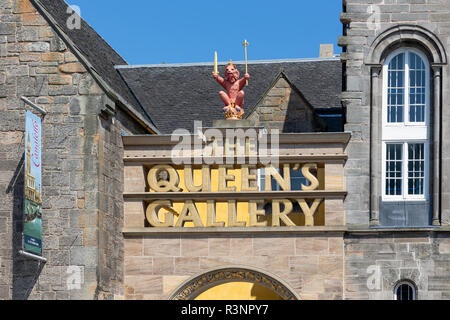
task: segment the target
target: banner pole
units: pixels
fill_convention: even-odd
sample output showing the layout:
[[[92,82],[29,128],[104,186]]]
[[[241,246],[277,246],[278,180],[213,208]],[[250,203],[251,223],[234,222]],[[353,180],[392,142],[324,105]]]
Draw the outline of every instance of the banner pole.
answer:
[[[35,104],[26,98],[22,96],[21,99],[27,104],[39,112],[44,116],[47,115],[48,112],[46,110],[39,106]]]
[[[47,259],[43,257],[39,256],[26,252],[22,250],[20,250],[19,253],[19,255],[30,258],[34,260],[37,260],[41,262],[46,263],[47,261]]]

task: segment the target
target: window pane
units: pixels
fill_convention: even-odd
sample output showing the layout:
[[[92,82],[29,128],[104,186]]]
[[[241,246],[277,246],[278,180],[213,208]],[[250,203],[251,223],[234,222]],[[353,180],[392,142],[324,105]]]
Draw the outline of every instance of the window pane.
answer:
[[[402,195],[402,156],[403,144],[387,144],[386,147],[386,195]]]
[[[291,190],[296,191],[302,190],[302,184],[309,187],[310,183],[303,175],[300,168],[298,171],[294,170],[291,168],[290,172],[291,178]]]
[[[387,122],[392,123],[403,122],[404,106],[404,102],[405,86],[404,82],[405,72],[405,54],[401,53],[392,59],[389,65],[388,74],[388,99]]]
[[[260,172],[259,181],[259,190],[261,191],[265,191],[265,181],[266,177],[265,174],[265,169],[260,169],[259,172]],[[278,191],[282,190],[280,186],[276,180],[272,177],[271,178],[272,191]],[[277,170],[280,174],[280,169],[278,169]],[[282,176],[282,173],[281,174]]]
[[[297,171],[291,168],[290,170],[291,186],[291,190],[296,191],[301,191],[302,189],[302,184],[306,186],[308,186],[311,184],[310,181],[305,178],[302,173],[300,168],[298,171]],[[265,188],[265,169],[260,169],[259,172],[259,190],[264,192]],[[280,191],[282,190],[280,186],[277,181],[273,178],[272,179],[272,191]],[[278,172],[282,172],[283,171],[277,168]],[[282,173],[280,174],[283,175]]]
[[[410,285],[406,284],[402,284],[397,288],[396,293],[397,297],[396,298],[401,301],[414,300],[414,290]]]
[[[424,185],[425,167],[424,144],[423,143],[419,144],[408,144],[408,195],[424,195]]]
[[[260,169],[258,170],[259,176],[259,190],[261,191],[265,191],[265,169]]]
[[[266,178],[265,173],[265,169],[260,169],[259,184],[259,190],[261,191],[265,191],[265,180]],[[277,181],[272,177],[271,179],[272,191],[280,191],[281,189],[281,188]],[[277,168],[278,172],[280,172],[279,168],[278,170]]]
[[[410,89],[409,96],[410,100],[409,115],[409,122],[424,122],[425,120],[426,85],[425,78],[426,73],[424,61],[416,54],[411,52],[409,54],[409,81]]]

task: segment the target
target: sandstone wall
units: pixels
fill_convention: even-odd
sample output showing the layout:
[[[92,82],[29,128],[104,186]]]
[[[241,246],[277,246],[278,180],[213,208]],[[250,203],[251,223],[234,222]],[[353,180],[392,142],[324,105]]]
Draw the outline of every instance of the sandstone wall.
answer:
[[[127,236],[125,240],[125,299],[167,299],[177,287],[181,285],[191,277],[213,269],[238,265],[262,270],[274,275],[286,282],[302,299],[343,299],[343,252],[344,246],[342,234],[334,233],[328,235],[311,233],[292,235],[272,234],[268,231],[263,235],[250,234],[205,236],[205,235]]]
[[[134,133],[144,133],[142,129],[118,107],[114,117],[99,116],[106,103],[111,103],[80,61],[58,36],[28,0],[0,0],[0,7],[0,242],[0,299],[82,299],[109,298],[122,294],[123,254],[123,242],[121,238],[122,205],[121,200],[122,173],[121,136],[123,132]],[[49,261],[44,265],[19,256],[18,252],[21,248],[21,233],[23,228],[24,148],[25,113],[27,108],[22,100],[22,95],[46,109],[48,114],[43,121],[43,173],[42,177],[43,205],[43,254]],[[77,266],[82,272],[82,284],[80,289],[69,290],[67,285],[68,277],[74,274],[67,268]]]

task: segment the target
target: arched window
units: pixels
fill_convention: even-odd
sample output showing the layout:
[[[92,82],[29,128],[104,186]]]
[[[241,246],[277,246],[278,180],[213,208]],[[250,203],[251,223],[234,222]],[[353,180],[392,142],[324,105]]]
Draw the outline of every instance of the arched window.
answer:
[[[383,68],[383,80],[382,163],[383,176],[382,187],[382,201],[428,201],[429,183],[429,134],[430,112],[430,68],[426,56],[416,49],[410,48],[404,48],[395,51],[387,58]]]
[[[443,125],[442,114],[443,104],[442,97],[445,84],[446,70],[444,66],[448,64],[448,55],[442,42],[434,33],[420,26],[407,24],[399,24],[387,29],[375,38],[365,56],[365,64],[370,70],[370,86],[371,94],[366,96],[369,100],[363,102],[370,103],[370,128],[370,169],[369,173],[371,195],[369,205],[371,226],[410,227],[420,227],[441,224],[441,204],[443,195],[448,188],[442,179],[441,171],[444,148],[442,140]],[[349,178],[349,184],[357,183],[357,178]],[[349,128],[353,128],[352,117]]]
[[[415,286],[411,283],[407,281],[402,281],[397,284],[394,290],[394,299],[396,300],[405,301],[412,300],[416,300],[416,291]]]

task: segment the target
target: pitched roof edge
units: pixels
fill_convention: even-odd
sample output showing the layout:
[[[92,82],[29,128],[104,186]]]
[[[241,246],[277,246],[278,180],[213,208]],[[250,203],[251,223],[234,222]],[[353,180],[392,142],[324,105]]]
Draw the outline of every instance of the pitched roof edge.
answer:
[[[268,87],[259,98],[251,108],[252,111],[245,116],[245,118],[247,118],[252,114],[254,113],[257,108],[257,107],[264,98],[274,86],[281,76],[283,69],[280,69],[280,70],[277,74],[273,79]]]
[[[147,68],[156,68],[179,67],[207,66],[212,66],[215,64],[212,62],[201,62],[197,63],[184,63],[162,64],[152,64],[130,65],[116,65],[115,68],[118,69],[124,69]],[[282,63],[288,63],[311,62],[340,61],[340,57],[333,57],[329,58],[302,58],[286,59],[264,60],[250,60],[247,62],[249,65],[254,64],[259,64]],[[245,64],[245,61],[233,61],[234,64]],[[225,62],[218,62],[218,65],[228,65],[229,61]]]
[[[97,72],[94,67],[87,58],[85,58],[81,51],[65,32],[61,28],[52,16],[38,0],[29,0],[43,16],[49,24],[83,64],[97,83],[111,99],[121,104],[125,107],[125,111],[148,131],[155,134],[160,134],[160,132],[152,122],[151,119],[146,119],[136,111],[134,107],[111,87]]]

